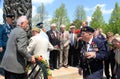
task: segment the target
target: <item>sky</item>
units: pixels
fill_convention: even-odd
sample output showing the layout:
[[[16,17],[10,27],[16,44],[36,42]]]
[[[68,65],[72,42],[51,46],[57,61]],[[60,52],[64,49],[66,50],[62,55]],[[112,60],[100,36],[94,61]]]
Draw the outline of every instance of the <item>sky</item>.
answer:
[[[45,7],[46,10],[48,15],[48,19],[51,19],[53,16],[56,9],[59,8],[62,3],[64,3],[67,10],[67,13],[69,18],[71,22],[74,20],[74,13],[77,6],[83,6],[86,12],[87,20],[88,22],[91,21],[91,17],[96,7],[96,6],[100,6],[101,7],[101,11],[102,11],[105,22],[108,23],[111,13],[113,10],[115,6],[115,3],[118,2],[120,7],[120,0],[32,0],[32,6],[33,4],[32,8],[33,6],[32,15],[33,17],[36,13],[37,7],[40,6],[41,3],[44,3]],[[2,11],[2,6],[3,2],[4,1],[0,0],[0,24],[2,21],[2,16],[3,12]]]

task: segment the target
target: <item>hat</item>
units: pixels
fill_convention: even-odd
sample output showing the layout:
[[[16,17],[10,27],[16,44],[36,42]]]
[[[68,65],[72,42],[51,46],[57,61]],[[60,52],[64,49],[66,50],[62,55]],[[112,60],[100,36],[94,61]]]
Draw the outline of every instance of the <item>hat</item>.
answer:
[[[9,18],[14,18],[15,17],[14,14],[6,14],[6,17]]]
[[[66,26],[62,24],[60,27],[66,27]]]
[[[81,30],[85,32],[89,32],[94,33],[95,30],[89,26],[85,26],[87,27],[83,27]]]
[[[38,22],[36,26],[39,28],[43,28],[43,22],[40,22],[39,24]]]
[[[37,27],[32,28],[32,31],[35,31],[39,33],[40,31],[41,30]]]
[[[107,37],[109,37],[113,36],[113,32],[107,32],[106,36],[107,34]]]
[[[71,28],[69,29],[74,28],[76,27],[73,25],[69,27]]]
[[[118,36],[114,38],[113,41],[115,40],[119,42],[120,42],[120,36]]]
[[[56,24],[54,23],[52,24],[50,25],[52,26],[56,26]]]

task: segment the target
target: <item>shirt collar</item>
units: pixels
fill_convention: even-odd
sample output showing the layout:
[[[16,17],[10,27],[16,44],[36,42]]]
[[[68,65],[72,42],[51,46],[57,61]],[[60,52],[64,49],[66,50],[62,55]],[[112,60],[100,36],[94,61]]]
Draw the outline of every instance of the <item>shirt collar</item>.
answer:
[[[93,40],[93,36],[92,36],[88,43],[91,44],[92,40]]]

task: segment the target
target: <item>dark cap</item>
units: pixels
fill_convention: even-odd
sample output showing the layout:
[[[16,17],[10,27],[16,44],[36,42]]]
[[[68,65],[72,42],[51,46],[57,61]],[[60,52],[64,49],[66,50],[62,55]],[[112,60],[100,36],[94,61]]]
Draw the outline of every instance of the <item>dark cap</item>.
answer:
[[[10,18],[14,18],[16,16],[13,14],[6,14],[6,17]]]
[[[43,22],[40,22],[39,24],[38,22],[36,26],[39,28],[43,28]]]
[[[89,26],[85,26],[87,27],[83,27],[82,30],[82,31],[87,32],[95,33],[94,32],[95,30],[91,27]]]

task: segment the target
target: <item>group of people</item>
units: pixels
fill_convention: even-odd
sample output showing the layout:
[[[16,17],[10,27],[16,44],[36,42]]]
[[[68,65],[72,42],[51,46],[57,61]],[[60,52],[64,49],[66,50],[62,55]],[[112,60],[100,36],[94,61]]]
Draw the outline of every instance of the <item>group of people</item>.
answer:
[[[76,32],[75,25],[73,24],[70,25],[70,30],[68,31],[66,30],[66,26],[64,25],[60,25],[60,28],[57,28],[57,26],[55,23],[51,23],[50,30],[46,31],[43,26],[42,22],[39,23],[34,27],[31,30],[32,37],[28,40],[26,31],[28,27],[28,20],[26,16],[21,16],[17,19],[16,24],[18,26],[14,27],[12,25],[12,21],[14,21],[14,16],[7,13],[6,18],[6,22],[4,25],[0,25],[0,73],[4,75],[5,75],[5,79],[26,79],[27,74],[26,76],[25,68],[27,64],[27,60],[28,61],[32,63],[35,63],[35,57],[38,56],[42,56],[49,63],[50,67],[51,70],[58,69],[62,67],[68,68],[68,66],[80,67],[79,68],[79,74],[83,74],[83,79],[102,79],[103,75],[103,71],[105,70],[105,74],[107,79],[110,79],[109,66],[110,62],[111,64],[112,75],[111,79],[120,79],[119,75],[120,73],[120,62],[119,58],[120,46],[120,36],[118,35],[113,36],[112,32],[108,32],[106,36],[101,29],[93,29],[92,27],[88,26],[88,22],[84,21],[78,32]],[[38,75],[36,79],[39,79],[39,75]]]

